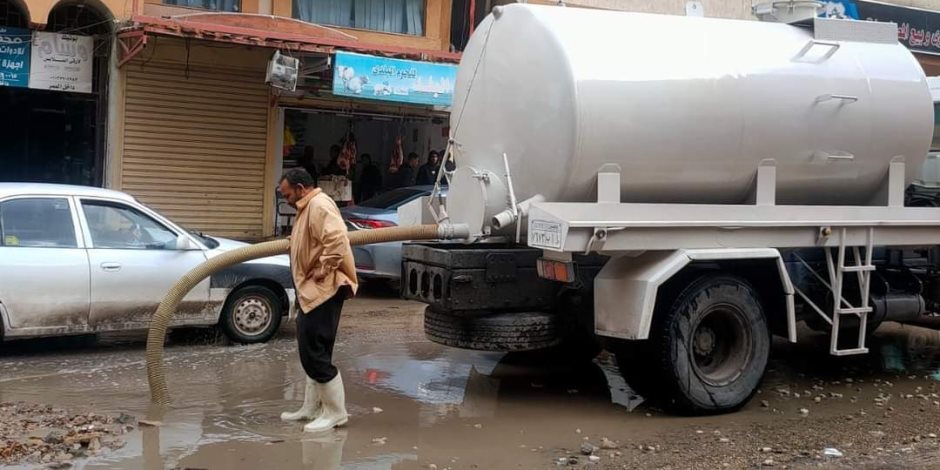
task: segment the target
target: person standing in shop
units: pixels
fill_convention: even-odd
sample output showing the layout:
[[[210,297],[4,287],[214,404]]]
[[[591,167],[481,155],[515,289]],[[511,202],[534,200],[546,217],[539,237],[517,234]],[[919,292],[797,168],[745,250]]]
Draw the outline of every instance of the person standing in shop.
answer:
[[[378,194],[382,187],[382,175],[380,169],[373,162],[370,154],[366,153],[359,157],[363,167],[359,173],[360,177],[359,184],[359,197],[358,201],[364,201],[370,199]]]
[[[436,183],[440,167],[440,162],[439,155],[437,151],[432,150],[429,154],[427,162],[418,169],[416,184],[420,186],[425,185],[432,185]]]
[[[305,146],[303,154],[298,162],[299,166],[305,170],[312,178],[315,183],[319,178],[319,172],[316,165],[315,158],[315,151],[313,146],[308,145]]]

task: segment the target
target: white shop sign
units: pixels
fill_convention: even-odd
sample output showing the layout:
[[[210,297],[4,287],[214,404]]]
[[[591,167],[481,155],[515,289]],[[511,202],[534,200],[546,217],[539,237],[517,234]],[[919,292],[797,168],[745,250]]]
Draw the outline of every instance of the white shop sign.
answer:
[[[32,40],[29,82],[29,88],[73,92],[92,93],[93,60],[94,56],[94,42],[92,37],[46,32],[34,32]]]

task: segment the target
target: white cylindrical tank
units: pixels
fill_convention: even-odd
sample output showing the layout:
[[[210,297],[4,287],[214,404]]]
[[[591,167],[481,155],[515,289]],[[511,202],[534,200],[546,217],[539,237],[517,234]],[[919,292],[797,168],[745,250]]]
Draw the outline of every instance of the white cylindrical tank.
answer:
[[[777,160],[777,204],[869,205],[887,174],[888,163],[897,155],[906,158],[909,181],[913,180],[928,150],[933,128],[933,105],[924,73],[912,54],[898,43],[815,42],[811,29],[782,24],[512,4],[500,9],[480,24],[465,51],[459,69],[451,117],[457,171],[447,198],[450,219],[483,232],[493,216],[508,207],[503,154],[507,155],[517,202],[539,194],[553,202],[591,201],[595,196],[597,170],[606,163],[622,167],[622,198],[623,202],[742,203],[748,199],[761,160]]]

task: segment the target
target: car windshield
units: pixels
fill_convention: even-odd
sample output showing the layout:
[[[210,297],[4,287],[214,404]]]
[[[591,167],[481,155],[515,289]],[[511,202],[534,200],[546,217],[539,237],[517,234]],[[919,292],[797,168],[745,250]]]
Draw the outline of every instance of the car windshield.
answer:
[[[394,209],[420,196],[430,194],[427,190],[412,188],[400,188],[378,195],[359,204],[360,207],[364,207],[380,209]]]

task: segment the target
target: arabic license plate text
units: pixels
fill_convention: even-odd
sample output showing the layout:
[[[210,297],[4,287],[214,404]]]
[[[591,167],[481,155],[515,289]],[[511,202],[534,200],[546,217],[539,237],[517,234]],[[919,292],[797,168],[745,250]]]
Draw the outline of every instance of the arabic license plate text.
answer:
[[[561,235],[562,229],[560,223],[534,220],[530,223],[528,235],[529,245],[547,248],[562,249],[562,244]]]

